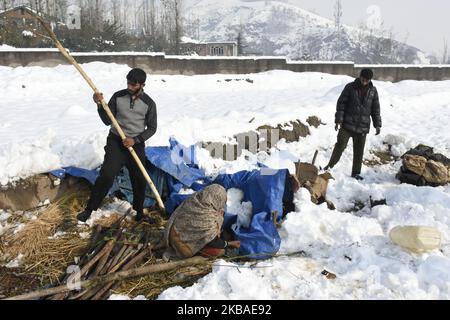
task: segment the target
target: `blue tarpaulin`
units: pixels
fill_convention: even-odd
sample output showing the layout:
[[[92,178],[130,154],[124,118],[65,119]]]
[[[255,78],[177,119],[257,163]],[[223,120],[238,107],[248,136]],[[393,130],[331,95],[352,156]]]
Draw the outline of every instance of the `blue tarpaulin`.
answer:
[[[288,174],[288,170],[263,170],[243,171],[233,174],[224,174],[217,176],[214,180],[207,177],[203,170],[199,169],[195,156],[195,150],[194,146],[186,148],[172,138],[169,147],[146,147],[146,154],[149,161],[146,164],[147,170],[162,197],[167,199],[165,203],[166,212],[169,216],[189,195],[179,193],[184,186],[198,191],[209,185],[214,183],[222,185],[225,189],[236,188],[241,189],[244,194],[243,201],[251,201],[253,210],[253,216],[249,228],[238,227],[236,224],[237,216],[225,213],[224,227],[232,229],[237,239],[241,241],[240,255],[248,255],[257,258],[264,258],[271,254],[275,254],[279,250],[280,244],[280,238],[272,217],[281,220],[283,213],[283,198],[293,198],[288,194],[290,189],[286,187]],[[62,178],[67,174],[78,177],[84,178],[93,184],[100,170],[91,170],[69,167],[51,172],[55,176]],[[132,202],[131,184],[125,167],[118,176],[110,194],[119,191],[126,196],[128,201]],[[146,207],[154,205],[155,201],[147,185],[146,198]]]

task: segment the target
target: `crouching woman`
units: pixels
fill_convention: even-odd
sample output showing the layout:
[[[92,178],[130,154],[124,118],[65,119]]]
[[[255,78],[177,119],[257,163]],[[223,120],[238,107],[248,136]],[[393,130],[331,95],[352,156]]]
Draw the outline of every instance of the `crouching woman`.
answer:
[[[224,220],[224,210],[227,199],[227,194],[225,189],[221,185],[213,184],[194,194],[183,202],[173,213],[168,222],[165,231],[165,239],[167,250],[165,255],[171,258],[175,256],[179,258],[189,258],[199,253],[204,256],[222,256],[225,252],[225,248],[239,248],[241,242],[237,241],[227,242],[221,238],[221,230]]]

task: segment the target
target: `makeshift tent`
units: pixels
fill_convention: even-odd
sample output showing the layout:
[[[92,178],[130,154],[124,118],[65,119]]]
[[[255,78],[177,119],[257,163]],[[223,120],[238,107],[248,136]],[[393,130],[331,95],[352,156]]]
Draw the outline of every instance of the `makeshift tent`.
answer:
[[[214,183],[222,185],[225,189],[236,188],[241,189],[244,194],[243,201],[251,201],[254,215],[248,228],[237,226],[237,216],[225,212],[225,218],[224,227],[233,231],[237,239],[241,241],[240,254],[256,258],[264,258],[278,252],[280,245],[280,237],[276,228],[274,218],[279,221],[283,216],[283,200],[292,202],[293,193],[288,180],[289,170],[275,170],[264,168],[260,170],[244,171],[233,174],[222,174],[213,179],[206,176],[205,172],[198,167],[195,155],[195,146],[185,147],[174,139],[170,139],[170,147],[146,147],[147,162],[146,167],[163,199],[167,199],[165,205],[167,214],[170,215],[189,195],[180,193],[183,187],[198,191],[209,185]],[[100,169],[90,170],[70,167],[50,172],[56,176],[62,178],[67,174],[86,179],[93,185]],[[126,169],[124,167],[110,191],[110,195],[119,192],[126,197],[128,201],[132,202],[131,184]],[[148,207],[156,203],[147,186],[147,196],[145,205]]]

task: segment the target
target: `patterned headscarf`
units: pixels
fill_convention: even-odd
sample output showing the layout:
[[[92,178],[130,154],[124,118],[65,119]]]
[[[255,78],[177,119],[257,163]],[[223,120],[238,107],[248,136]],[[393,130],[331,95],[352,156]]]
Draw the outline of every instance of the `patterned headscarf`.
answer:
[[[194,194],[183,202],[174,212],[170,218],[165,231],[165,235],[166,245],[169,246],[169,236],[171,228],[174,228],[180,239],[183,243],[189,247],[194,255],[202,249],[207,244],[220,235],[221,228],[224,220],[223,215],[219,211],[225,208],[227,197],[227,192],[223,187],[217,184],[213,184]]]

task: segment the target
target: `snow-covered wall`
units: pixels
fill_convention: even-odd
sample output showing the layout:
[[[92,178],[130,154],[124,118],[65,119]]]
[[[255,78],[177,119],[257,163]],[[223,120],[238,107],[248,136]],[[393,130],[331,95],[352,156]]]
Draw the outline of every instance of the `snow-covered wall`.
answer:
[[[274,70],[285,70],[297,72],[317,72],[340,75],[357,76],[363,67],[374,68],[376,80],[396,82],[406,80],[427,80],[431,81],[450,80],[450,65],[356,65],[352,62],[304,61],[291,61],[283,57],[244,56],[240,57],[214,57],[172,56],[161,53],[129,52],[114,52],[110,53],[71,53],[79,63],[100,62],[123,64],[133,67],[140,67],[153,74],[176,75],[227,74],[243,74],[256,73]],[[51,67],[68,63],[57,50],[51,49],[32,50],[24,49],[12,49],[8,50],[0,50],[0,65],[12,67],[21,66],[31,66]]]

